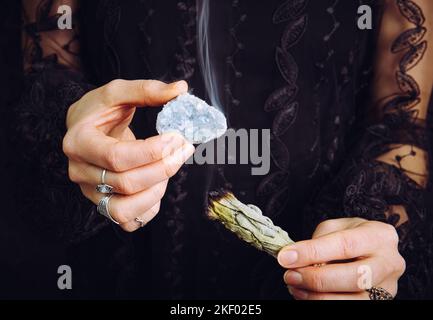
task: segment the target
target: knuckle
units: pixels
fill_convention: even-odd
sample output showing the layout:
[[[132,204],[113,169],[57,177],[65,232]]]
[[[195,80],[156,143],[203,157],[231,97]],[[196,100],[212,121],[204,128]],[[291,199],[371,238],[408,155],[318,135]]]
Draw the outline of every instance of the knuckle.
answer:
[[[358,245],[356,240],[347,233],[342,232],[339,238],[340,240],[340,246],[342,254],[345,258],[351,258],[354,251],[355,253],[357,246]]]
[[[306,249],[307,257],[308,255],[309,260],[316,262],[319,262],[321,257],[319,252],[315,245],[308,245]]]
[[[114,101],[116,96],[124,82],[124,80],[119,79],[115,79],[106,84],[102,89],[102,94],[103,98],[106,103],[110,104]]]
[[[75,183],[78,183],[80,181],[79,176],[78,169],[77,171],[76,167],[70,164],[69,163],[68,170],[68,176],[71,181]]]
[[[127,174],[121,174],[118,179],[118,180],[116,188],[121,193],[126,194],[130,194],[128,195],[134,194],[138,191],[136,185],[131,177]]]
[[[326,230],[331,230],[336,229],[339,223],[338,219],[329,219],[331,220],[326,220],[321,222],[317,227],[317,229]]]
[[[166,188],[165,185],[161,184],[158,184],[151,188],[154,198],[160,200],[164,196]]]
[[[157,149],[153,147],[149,147],[148,149],[147,147],[147,155],[149,159],[150,163],[151,162],[157,161],[161,159],[161,157]]]
[[[324,281],[321,273],[319,272],[313,272],[310,274],[309,283],[309,284],[312,290],[318,292],[323,292],[325,288],[324,285]]]
[[[69,158],[72,157],[75,153],[75,149],[72,137],[71,136],[70,132],[68,132],[63,139],[62,146],[63,153]]]
[[[397,231],[394,226],[390,225],[392,224],[382,223],[377,223],[380,224],[381,230],[380,234],[382,237],[385,243],[392,244],[396,246],[398,245],[399,241],[399,237]]]
[[[396,268],[397,270],[397,267],[393,261],[389,258],[384,258],[383,260],[383,264],[381,264],[381,271],[383,275],[383,277],[387,277],[393,275],[397,273]]]
[[[105,154],[105,161],[107,165],[107,169],[111,170],[115,172],[119,172],[121,171],[121,167],[119,163],[119,153],[117,152],[117,148],[114,147],[116,146],[111,146],[113,147],[108,148]]]
[[[402,276],[404,273],[406,269],[406,262],[404,258],[399,254],[396,260],[395,267],[396,274],[399,276]]]
[[[142,80],[138,82],[138,86],[141,91],[145,92],[152,86],[153,82],[152,80]]]
[[[389,238],[390,243],[395,244],[393,245],[397,246],[399,242],[399,236],[396,229],[391,225],[388,225],[389,231],[388,240]]]
[[[130,216],[126,213],[129,212],[129,208],[121,204],[118,204],[110,203],[111,206],[110,211],[111,216],[120,224],[122,225],[124,224],[126,224],[131,220],[127,217]]]
[[[114,96],[115,96],[119,89],[119,87],[121,87],[124,82],[124,80],[119,79],[115,79],[106,84],[103,88],[102,91],[103,96],[109,101],[111,101]]]

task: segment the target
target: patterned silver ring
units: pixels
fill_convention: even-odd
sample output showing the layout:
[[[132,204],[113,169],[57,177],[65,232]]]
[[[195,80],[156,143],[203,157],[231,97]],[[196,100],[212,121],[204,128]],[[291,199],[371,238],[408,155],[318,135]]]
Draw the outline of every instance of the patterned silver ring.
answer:
[[[372,287],[372,288],[365,290],[368,292],[370,300],[392,300],[394,299],[393,295],[383,288],[379,287]]]
[[[146,222],[140,218],[136,217],[138,218],[135,218],[135,221],[139,223],[141,228],[143,228],[146,224]]]
[[[103,169],[101,175],[101,183],[96,186],[96,191],[102,194],[112,194],[114,188],[111,186],[105,183],[105,179],[107,171],[106,169]]]
[[[115,220],[114,220],[109,211],[109,203],[113,195],[108,195],[110,196],[104,196],[99,202],[97,208],[98,213],[99,213],[107,218],[117,225],[119,225],[119,223]]]

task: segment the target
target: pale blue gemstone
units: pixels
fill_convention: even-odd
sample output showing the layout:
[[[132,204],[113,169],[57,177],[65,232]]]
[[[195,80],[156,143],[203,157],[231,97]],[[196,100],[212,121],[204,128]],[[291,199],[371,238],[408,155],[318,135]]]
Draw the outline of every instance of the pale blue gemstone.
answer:
[[[183,135],[188,141],[194,144],[201,144],[217,138],[224,134],[227,129],[227,122],[225,117],[221,111],[209,105],[204,101],[190,94],[185,93],[167,103],[157,117],[156,128],[159,134],[176,131]]]

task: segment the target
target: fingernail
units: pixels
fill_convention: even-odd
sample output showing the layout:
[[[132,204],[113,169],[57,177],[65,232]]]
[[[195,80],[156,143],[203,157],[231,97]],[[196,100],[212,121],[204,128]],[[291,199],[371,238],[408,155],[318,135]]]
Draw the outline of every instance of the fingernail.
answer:
[[[306,291],[291,287],[290,287],[289,291],[292,296],[297,300],[304,300],[308,298],[308,293]]]
[[[302,276],[299,272],[293,271],[287,271],[285,275],[285,282],[289,285],[298,285],[302,284],[303,280]]]
[[[186,81],[182,80],[177,82],[176,81],[175,85],[177,89],[183,92],[189,91],[188,90],[188,85]]]
[[[291,295],[293,295],[293,291],[292,293],[293,290],[291,286],[287,285],[288,290]]]
[[[182,146],[185,142],[185,138],[179,133],[177,131],[174,131],[166,133],[163,136],[163,140],[162,140],[165,144],[173,147],[177,149],[178,148]]]
[[[163,161],[165,165],[173,167],[180,167],[192,156],[195,151],[195,150],[194,146],[188,143],[185,143],[179,148],[170,156],[164,158]]]
[[[194,154],[195,150],[194,146],[192,144],[186,143],[182,148],[182,155],[185,160],[184,161],[188,160],[193,154]]]
[[[286,267],[295,263],[298,259],[298,253],[294,250],[285,250],[287,251],[282,251],[278,256],[278,262],[284,267]]]
[[[173,134],[166,134],[162,135],[161,139],[165,146],[170,145],[174,139],[175,138]]]
[[[171,133],[165,133],[162,137],[162,141],[164,145],[163,148],[163,154],[162,152],[163,157],[166,157],[171,155],[178,149],[183,145],[185,140],[183,138],[180,134],[173,132],[169,132]]]

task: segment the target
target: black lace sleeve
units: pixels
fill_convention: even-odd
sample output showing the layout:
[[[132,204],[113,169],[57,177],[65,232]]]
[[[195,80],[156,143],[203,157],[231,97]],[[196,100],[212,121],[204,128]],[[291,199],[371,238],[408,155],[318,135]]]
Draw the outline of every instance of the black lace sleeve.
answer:
[[[23,0],[23,51],[25,75],[22,96],[15,110],[16,120],[15,147],[19,155],[17,165],[19,172],[16,183],[19,212],[30,225],[38,227],[47,237],[69,242],[79,241],[95,233],[106,224],[96,213],[91,203],[82,196],[80,190],[68,180],[67,167],[67,160],[62,151],[62,140],[66,131],[65,120],[68,107],[92,88],[80,71],[79,54],[79,44],[77,34],[77,27],[75,22],[72,29],[59,30],[57,23],[59,16],[57,12],[60,5],[69,5],[72,10],[77,10],[76,1],[35,0]]]
[[[406,260],[407,266],[406,271],[399,283],[399,297],[413,299],[430,297],[433,283],[431,274],[433,270],[432,219],[429,209],[428,201],[432,196],[429,169],[431,161],[431,117],[429,111],[433,82],[431,68],[433,35],[427,27],[433,24],[433,3],[428,0],[384,0],[384,9],[378,36],[375,71],[368,118],[362,126],[363,136],[357,140],[352,155],[340,172],[325,188],[307,211],[310,233],[322,220],[344,217],[358,217],[390,223],[396,227],[400,237],[400,251]]]

